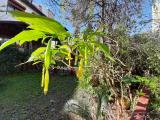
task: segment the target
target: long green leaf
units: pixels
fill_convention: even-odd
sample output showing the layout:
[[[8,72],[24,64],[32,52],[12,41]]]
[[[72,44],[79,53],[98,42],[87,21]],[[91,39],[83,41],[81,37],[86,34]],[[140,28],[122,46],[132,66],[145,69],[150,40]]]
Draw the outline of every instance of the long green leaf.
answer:
[[[51,38],[48,42],[47,47],[45,53],[45,68],[48,69],[49,69],[49,68],[51,61],[51,40],[52,40]]]
[[[44,94],[46,95],[48,91],[49,79],[49,69],[51,62],[51,45],[52,37],[48,42],[47,47],[45,53],[45,59],[44,64],[45,72],[45,76],[43,77],[42,75],[42,81],[45,81],[43,82],[44,84]]]
[[[66,51],[71,52],[71,48],[67,45],[61,45],[60,48],[61,49],[68,50]]]
[[[20,35],[21,38],[19,44],[21,45],[26,42],[29,42],[35,40],[33,41],[38,41],[41,37],[42,39],[44,35],[45,37],[45,33],[41,32],[42,31],[32,30],[27,30],[20,33],[24,33]]]
[[[38,56],[40,54],[44,53],[44,52],[46,49],[46,47],[39,47],[39,48],[32,52],[31,56]]]
[[[38,39],[43,37],[45,34],[43,32],[32,30],[27,30],[20,32],[20,33],[11,39],[3,43],[0,47],[0,51],[6,47],[16,42],[19,42],[21,46],[24,42],[28,42],[33,40],[37,41]]]
[[[113,57],[111,56],[109,48],[106,44],[101,43],[97,41],[93,41],[95,42],[91,42],[104,53],[106,57],[113,61],[115,61]]]
[[[59,23],[56,21],[52,19],[46,17],[40,16],[33,14],[26,13],[24,12],[17,11],[13,11],[11,12],[10,12],[16,19],[29,24],[30,25],[29,28],[36,30],[47,32],[53,34],[62,33],[66,32],[65,28]]]
[[[40,60],[41,55],[45,53],[46,47],[40,47],[38,48],[34,51],[32,53],[29,59],[28,58],[28,62],[35,61],[36,60]]]

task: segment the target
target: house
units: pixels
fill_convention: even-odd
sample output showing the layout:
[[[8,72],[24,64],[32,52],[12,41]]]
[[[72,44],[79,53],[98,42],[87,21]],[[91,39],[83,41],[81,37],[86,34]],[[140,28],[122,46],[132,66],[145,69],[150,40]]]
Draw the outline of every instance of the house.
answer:
[[[152,2],[152,8],[151,8],[152,10],[151,15],[152,17],[151,20],[152,18],[151,23],[152,32],[154,32],[160,29],[160,0],[154,0],[154,3],[152,0],[153,4]]]
[[[53,18],[54,15],[53,14],[50,10],[46,9],[39,5],[35,4],[34,4],[33,0],[1,0],[0,5],[0,42],[4,42],[13,37],[20,32],[25,29],[26,29],[27,25],[27,24],[24,23],[16,20],[16,19],[13,18],[9,12],[10,11],[12,11],[17,10],[35,14],[48,17],[51,18]],[[29,51],[32,51],[33,49],[33,47],[38,47],[38,43],[39,45],[40,43],[33,42],[31,43],[24,44],[23,48],[25,48],[29,49]],[[25,49],[21,49],[23,50]]]

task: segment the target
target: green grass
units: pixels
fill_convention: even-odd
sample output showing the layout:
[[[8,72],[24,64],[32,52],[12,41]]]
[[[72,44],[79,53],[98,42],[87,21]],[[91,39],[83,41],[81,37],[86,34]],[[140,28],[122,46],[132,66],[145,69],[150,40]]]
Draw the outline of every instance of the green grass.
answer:
[[[43,94],[43,90],[40,85],[41,83],[41,73],[36,73],[32,72],[34,73],[21,73],[6,75],[1,75],[0,78],[0,120],[3,119],[7,120],[14,119],[22,120],[25,119],[34,119],[38,120],[43,119],[50,119],[54,117],[56,119],[55,120],[59,119],[62,115],[60,112],[63,108],[63,107],[67,100],[69,100],[73,95],[75,91],[77,86],[77,82],[75,76],[61,75],[51,75],[51,77],[48,94],[46,96]],[[55,108],[55,112],[51,111]]]
[[[41,90],[40,85],[41,76],[40,73],[20,73],[18,74],[6,75],[1,75],[0,78],[0,104],[7,105],[13,104],[17,102],[20,103],[22,103],[29,99],[32,96],[40,93]]]
[[[17,73],[19,74],[5,75],[1,75],[0,78],[0,104],[7,105],[13,104],[18,102],[19,104],[22,103],[24,104],[27,100],[31,99],[32,97],[39,96],[43,95],[43,88],[42,90],[40,86],[41,82],[41,73]],[[52,75],[52,79],[50,82],[50,89],[48,95],[51,91],[55,90],[53,91],[59,92],[64,91],[71,92],[72,89],[67,89],[70,87],[66,86],[66,82],[70,81],[71,84],[70,84],[72,87],[73,81],[71,78],[64,76],[57,76],[53,77]],[[69,80],[70,79],[72,80]]]

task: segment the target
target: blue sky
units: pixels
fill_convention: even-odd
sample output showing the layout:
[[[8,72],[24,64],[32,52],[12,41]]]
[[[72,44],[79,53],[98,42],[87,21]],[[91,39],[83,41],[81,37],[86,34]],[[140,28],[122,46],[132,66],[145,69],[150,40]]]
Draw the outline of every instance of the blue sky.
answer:
[[[143,15],[142,19],[144,19],[144,21],[147,21],[152,19],[152,0],[143,0],[146,1],[142,3],[144,3],[143,6]],[[142,30],[142,32],[149,31],[151,28],[151,23],[150,23],[146,24],[146,25]]]
[[[73,24],[69,24],[71,23],[65,19],[63,14],[62,11],[60,13],[60,8],[58,7],[53,8],[53,6],[51,7],[48,6],[45,1],[47,0],[32,0],[36,3],[39,4],[44,7],[46,8],[44,9],[49,9],[54,10],[54,15],[55,13],[54,19],[58,21],[59,22],[69,30],[69,32],[73,33],[74,29],[72,25]],[[151,0],[144,0],[143,3],[143,15],[142,19],[145,21],[151,19]],[[141,32],[145,32],[150,30],[151,26],[151,24],[146,24],[141,30]]]
[[[54,11],[54,16],[55,14],[54,19],[56,20],[62,24],[63,26],[67,28],[69,32],[73,33],[74,32],[74,28],[73,27],[71,23],[70,25],[70,22],[66,20],[65,19],[63,14],[62,11],[61,12],[59,7],[53,8],[53,6],[51,7],[48,5],[47,4],[45,1],[47,0],[33,0],[35,3],[40,5],[44,7],[46,8],[44,9],[49,9]]]

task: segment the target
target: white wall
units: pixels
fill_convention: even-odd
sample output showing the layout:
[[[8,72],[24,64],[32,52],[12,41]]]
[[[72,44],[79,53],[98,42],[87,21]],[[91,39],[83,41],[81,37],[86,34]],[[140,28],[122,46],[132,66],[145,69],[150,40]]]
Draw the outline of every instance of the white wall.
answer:
[[[6,21],[18,21],[16,20],[7,12],[6,14],[7,6],[7,1],[9,0],[0,0],[0,21],[3,21],[1,20]],[[25,4],[19,0],[15,0],[18,2],[26,8],[25,12],[30,13],[39,14],[31,8],[29,8],[31,7]]]
[[[159,28],[160,30],[160,0],[155,0],[155,2],[156,3],[152,4],[152,30],[153,32],[158,30]]]
[[[7,1],[9,0],[0,0],[0,21],[3,20],[15,20],[10,16],[12,15],[8,15],[6,11],[7,11]]]
[[[5,12],[6,8],[7,2],[9,0],[0,0],[0,10],[4,10]]]

